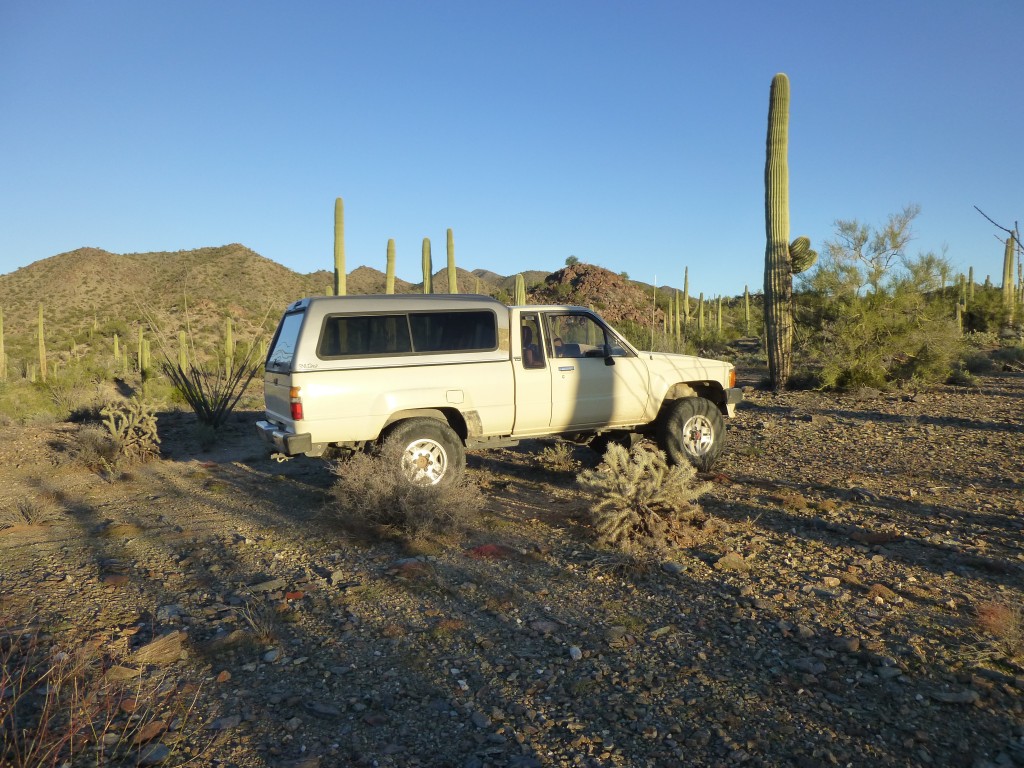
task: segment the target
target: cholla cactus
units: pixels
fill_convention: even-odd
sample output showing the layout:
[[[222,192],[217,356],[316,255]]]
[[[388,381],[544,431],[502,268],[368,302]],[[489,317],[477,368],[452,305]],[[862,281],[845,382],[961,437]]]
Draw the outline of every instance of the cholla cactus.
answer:
[[[101,411],[104,424],[117,447],[118,454],[131,461],[145,461],[159,456],[159,448],[160,438],[157,432],[157,419],[154,412],[154,405],[135,398],[120,404],[109,403]]]
[[[696,469],[688,463],[669,467],[663,453],[638,446],[631,451],[614,442],[609,447],[601,464],[595,469],[582,472],[577,479],[580,486],[596,498],[591,512],[600,543],[631,552],[644,548],[663,549],[671,542],[677,529],[688,524],[699,510],[695,501],[712,488],[710,483],[693,483]]]

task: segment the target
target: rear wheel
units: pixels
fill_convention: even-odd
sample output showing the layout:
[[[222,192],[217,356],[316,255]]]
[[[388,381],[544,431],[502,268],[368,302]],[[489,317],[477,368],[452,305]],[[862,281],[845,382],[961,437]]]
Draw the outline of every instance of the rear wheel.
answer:
[[[455,481],[465,470],[465,456],[464,447],[460,439],[447,423],[435,419],[422,417],[404,420],[391,427],[383,442],[385,456],[394,456],[399,463],[403,474],[411,483],[423,485],[448,485]]]
[[[688,397],[677,400],[667,407],[659,426],[658,435],[659,445],[673,464],[681,464],[689,460],[698,470],[706,471],[710,469],[724,448],[726,435],[724,421],[716,405],[705,398]]]

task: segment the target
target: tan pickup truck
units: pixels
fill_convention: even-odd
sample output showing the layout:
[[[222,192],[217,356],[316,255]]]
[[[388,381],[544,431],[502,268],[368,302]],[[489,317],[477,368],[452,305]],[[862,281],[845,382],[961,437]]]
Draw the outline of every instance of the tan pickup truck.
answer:
[[[329,448],[363,450],[396,440],[404,470],[413,481],[432,484],[449,482],[465,468],[465,450],[515,445],[521,439],[556,435],[599,443],[642,435],[653,437],[672,462],[688,461],[708,469],[726,442],[723,416],[732,416],[742,394],[735,386],[735,371],[730,363],[684,355],[638,351],[592,310],[575,306],[531,305],[509,307],[491,298],[473,295],[372,295],[308,298],[294,302],[285,311],[268,351],[265,374],[265,418],[256,423],[259,435],[282,455],[322,456]]]

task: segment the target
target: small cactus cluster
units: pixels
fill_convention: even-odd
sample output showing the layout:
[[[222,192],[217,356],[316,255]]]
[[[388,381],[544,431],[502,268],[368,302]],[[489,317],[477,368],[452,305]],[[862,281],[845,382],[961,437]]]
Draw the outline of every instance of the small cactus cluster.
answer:
[[[680,532],[678,528],[696,523],[700,510],[696,503],[697,499],[711,489],[711,483],[695,481],[696,469],[688,463],[670,467],[663,453],[638,446],[630,451],[614,442],[609,447],[601,464],[595,469],[582,472],[577,478],[580,487],[595,498],[590,514],[600,543],[628,552],[637,552],[645,549],[660,550],[671,545]]]
[[[161,441],[157,431],[157,418],[154,411],[154,405],[133,397],[121,404],[110,403],[101,410],[102,422],[107,429],[116,446],[119,455],[130,461],[146,461],[159,456],[159,445]]]

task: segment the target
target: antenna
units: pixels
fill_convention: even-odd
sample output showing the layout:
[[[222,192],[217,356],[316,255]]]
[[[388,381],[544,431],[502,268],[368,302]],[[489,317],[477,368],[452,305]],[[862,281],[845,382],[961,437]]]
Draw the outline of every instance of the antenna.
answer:
[[[654,278],[654,283],[652,299],[652,316],[651,339],[650,350],[653,351],[654,345],[656,318],[656,306],[657,284],[657,277],[655,273]]]

